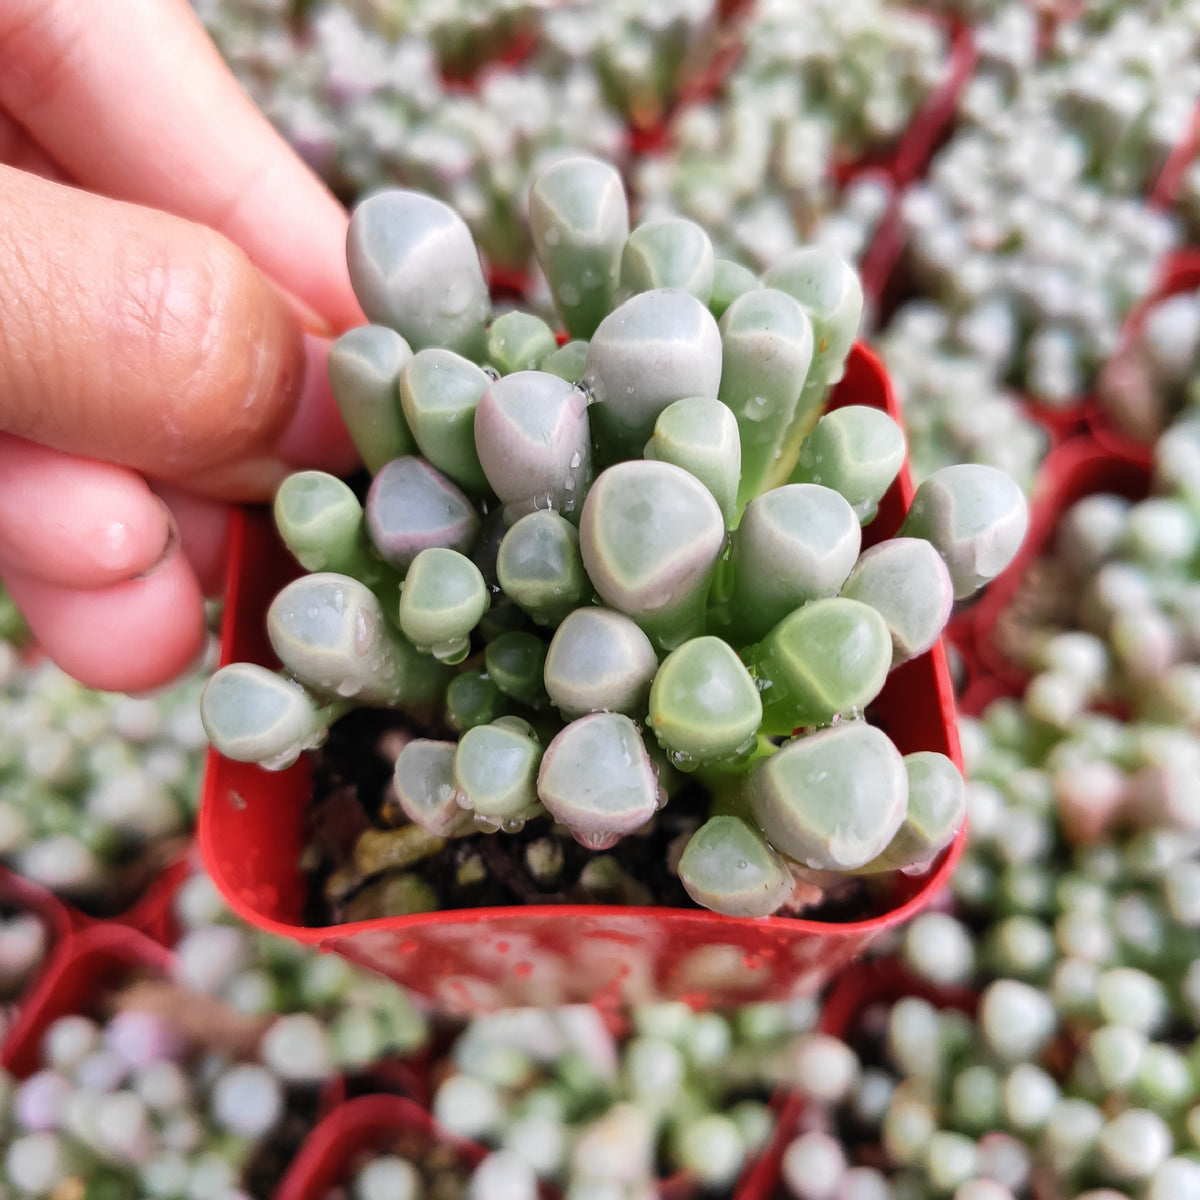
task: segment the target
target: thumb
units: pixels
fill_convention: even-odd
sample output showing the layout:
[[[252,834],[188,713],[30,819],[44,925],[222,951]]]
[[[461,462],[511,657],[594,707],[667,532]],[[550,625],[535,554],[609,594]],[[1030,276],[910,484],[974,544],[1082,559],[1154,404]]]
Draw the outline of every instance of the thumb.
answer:
[[[0,266],[6,282],[0,293],[0,429],[63,451],[118,463],[203,494],[237,500],[267,500],[289,470],[313,465],[344,474],[357,460],[332,398],[325,372],[328,341],[303,331],[294,306],[257,270],[243,252],[218,233],[168,214],[101,197],[0,166]]]

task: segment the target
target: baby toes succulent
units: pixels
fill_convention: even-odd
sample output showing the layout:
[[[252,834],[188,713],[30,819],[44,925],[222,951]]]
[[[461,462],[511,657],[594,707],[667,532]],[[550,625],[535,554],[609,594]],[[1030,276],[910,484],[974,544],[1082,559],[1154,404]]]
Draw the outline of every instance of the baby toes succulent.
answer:
[[[863,532],[903,464],[904,434],[883,412],[850,406],[823,416],[832,385],[842,378],[863,307],[856,273],[826,248],[796,250],[761,276],[716,257],[705,229],[689,219],[653,216],[631,232],[620,176],[606,162],[570,155],[547,165],[530,189],[531,238],[570,341],[561,347],[544,318],[518,309],[491,315],[474,246],[463,222],[443,203],[413,192],[376,192],[353,212],[348,246],[352,279],[373,325],[343,336],[331,358],[331,381],[373,478],[358,489],[315,471],[296,474],[278,492],[275,521],[307,574],[287,585],[271,605],[267,626],[282,672],[236,664],[219,672],[205,696],[205,722],[215,744],[232,756],[281,767],[324,740],[332,722],[352,707],[383,706],[400,714],[374,725],[392,784],[381,798],[328,798],[357,831],[330,844],[325,898],[348,918],[417,911],[498,888],[645,903],[644,871],[623,859],[631,846],[660,845],[677,896],[737,917],[801,911],[832,874],[925,869],[961,826],[963,801],[950,760],[901,753],[868,718],[891,668],[931,648],[953,601],[1002,568],[1024,529],[1024,507],[992,472],[939,475],[917,494],[905,533],[861,554]],[[678,1141],[680,1158],[722,1180],[736,1156],[701,1154],[702,1133]],[[495,832],[516,837],[516,852],[481,846]],[[1162,541],[1151,522],[1138,542],[1146,555]]]

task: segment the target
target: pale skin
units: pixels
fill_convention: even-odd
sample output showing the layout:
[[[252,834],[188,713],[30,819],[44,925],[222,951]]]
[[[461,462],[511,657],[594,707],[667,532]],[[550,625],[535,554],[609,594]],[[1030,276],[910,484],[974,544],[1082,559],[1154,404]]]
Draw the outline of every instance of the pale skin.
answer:
[[[324,364],[332,336],[363,320],[344,267],[345,212],[255,109],[224,66],[185,0],[0,0],[0,575],[49,657],[89,686],[143,692],[184,673],[204,648],[203,595],[220,591],[231,502],[269,500],[287,471],[312,466],[345,474],[357,461],[329,391]]]

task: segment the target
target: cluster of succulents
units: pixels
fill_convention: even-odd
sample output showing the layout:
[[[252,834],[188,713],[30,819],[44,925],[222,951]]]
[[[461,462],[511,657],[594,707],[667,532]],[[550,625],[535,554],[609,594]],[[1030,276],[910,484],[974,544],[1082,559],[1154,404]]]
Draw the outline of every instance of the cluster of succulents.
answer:
[[[1048,57],[1050,69],[1039,73],[1057,116],[1078,134],[1087,150],[1089,174],[1109,192],[1148,195],[1173,149],[1187,138],[1200,96],[1200,31],[1194,3],[1154,9],[1116,5],[1058,25]]]
[[[562,346],[541,318],[513,310],[493,319],[477,252],[465,224],[443,203],[417,192],[377,192],[354,210],[347,244],[351,278],[372,324],[343,335],[331,357],[331,379],[347,424],[373,476],[364,501],[333,476],[302,472],[280,486],[274,512],[283,540],[307,571],[273,600],[266,623],[282,672],[244,663],[223,667],[205,688],[201,708],[212,743],[228,757],[282,768],[324,741],[331,723],[355,706],[395,708],[410,718],[410,737],[396,755],[387,829],[365,830],[354,849],[355,883],[390,868],[409,872],[391,887],[409,912],[436,908],[439,898],[413,868],[480,830],[515,832],[546,815],[589,851],[606,851],[650,826],[673,792],[693,791],[674,850],[680,882],[695,902],[731,915],[762,916],[790,906],[799,874],[924,868],[954,835],[961,816],[961,778],[951,760],[930,750],[905,756],[864,716],[893,668],[936,643],[955,599],[967,598],[1009,563],[1027,529],[1026,499],[1012,480],[992,467],[958,464],[935,473],[917,491],[898,535],[861,552],[862,532],[903,463],[904,435],[884,412],[855,406],[821,414],[857,334],[863,291],[851,267],[821,248],[798,250],[758,277],[715,256],[705,232],[683,217],[646,222],[631,230],[621,179],[609,164],[582,156],[556,162],[536,178],[530,197],[532,237],[570,341]]]
[[[872,1001],[869,974],[854,1021],[826,1048],[829,1062],[796,1082],[811,1102],[782,1159],[782,1179],[795,1200],[890,1200],[953,1195],[954,1200],[1010,1200],[1030,1196],[1157,1200],[1195,1195],[1200,1185],[1200,1094],[1193,1068],[1200,1043],[1200,924],[1196,900],[1200,847],[1195,824],[1135,806],[1133,825],[1079,822],[1080,807],[1103,806],[1115,767],[1112,745],[1122,743],[1121,767],[1134,775],[1140,752],[1142,784],[1167,768],[1149,744],[1158,733],[1096,713],[1077,717],[1066,732],[1034,715],[1026,701],[1000,698],[962,726],[967,764],[971,841],[953,879],[955,912],[927,911],[905,928],[895,947],[912,978],[887,981],[892,1002]]]
[[[946,465],[965,462],[982,463],[1001,469],[1029,493],[1049,447],[1049,435],[1030,415],[1017,394],[997,381],[986,363],[962,348],[947,349],[950,315],[936,304],[918,300],[903,307],[876,342],[902,407],[910,468],[918,483]]]
[[[987,122],[965,126],[936,157],[927,180],[907,190],[900,205],[909,240],[908,265],[918,286],[939,302],[951,317],[945,344],[962,347],[988,366],[994,379],[1010,381],[1043,407],[1054,409],[1079,404],[1101,364],[1116,345],[1121,322],[1133,304],[1151,289],[1159,259],[1179,241],[1178,223],[1137,198],[1103,193],[1086,177],[1087,159],[1082,147],[1052,120],[1039,96],[1030,98],[1024,113],[1021,95]]]
[[[1200,402],[1200,294],[1188,289],[1165,297],[1150,306],[1128,340],[1120,346],[1099,375],[1096,400],[1114,429],[1142,444],[1155,442],[1181,412],[1194,409]]]
[[[0,1075],[0,1127],[5,1148],[0,1171],[5,1196],[25,1199],[77,1193],[116,1199],[132,1195],[193,1200],[244,1200],[264,1192],[311,1125],[317,1099],[316,1084],[296,1071],[282,1072],[255,1057],[253,1045],[261,1029],[206,1006],[203,1001],[145,976],[109,998],[117,1010],[108,1016],[66,1015],[51,1022],[42,1034],[39,1069],[21,1079]]]
[[[89,1196],[120,1198],[135,1195],[176,1200],[238,1200],[267,1193],[312,1123],[322,1091],[341,1075],[359,1072],[425,1047],[429,1022],[403,989],[327,956],[249,929],[230,914],[206,875],[198,872],[184,881],[173,903],[182,934],[167,974],[136,970],[111,997],[92,996],[98,1015],[72,1014],[53,1020],[42,1034],[40,1068],[21,1079],[0,1075],[0,1182],[13,1199],[69,1194],[79,1180]]]
[[[855,260],[862,256],[892,196],[889,176],[871,173],[844,190],[839,175],[870,153],[897,147],[921,106],[945,73],[949,40],[944,28],[925,15],[872,0],[794,4],[762,0],[747,13],[741,29],[742,54],[716,96],[683,107],[673,116],[669,151],[638,163],[634,184],[644,218],[680,212],[708,228],[719,252],[763,268],[797,246],[817,241]]]
[[[345,960],[248,927],[229,910],[206,873],[196,872],[185,880],[174,898],[173,911],[180,930],[172,973],[173,980],[191,995],[210,997],[241,1017],[261,1023],[258,1051],[261,1061],[288,1083],[316,1083],[365,1069],[383,1060],[415,1054],[424,1047],[431,1032],[428,1017],[410,994],[394,983],[352,966]]]
[[[768,1102],[776,1087],[789,1081],[795,1064],[807,1054],[806,1041],[817,1011],[812,999],[790,1004],[751,1004],[730,1013],[694,1012],[683,1003],[644,1004],[631,1010],[629,1037],[618,1039],[590,1006],[510,1010],[474,1019],[450,1047],[448,1072],[434,1095],[432,1113],[442,1127],[492,1149],[492,1166],[485,1160],[478,1170],[509,1171],[527,1181],[519,1196],[535,1196],[537,1181],[553,1182],[569,1197],[608,1195],[632,1198],[654,1196],[664,1180],[680,1173],[705,1192],[727,1196],[744,1167],[767,1142],[775,1121]]]
[[[22,656],[13,642],[0,641],[0,854],[1,862],[90,912],[109,913],[125,908],[170,859],[177,857],[193,827],[205,737],[199,718],[199,695],[208,672],[203,668],[177,687],[152,698],[104,694],[87,689],[36,654]]]
[[[1182,738],[1198,730],[1200,662],[1200,594],[1194,570],[1200,547],[1200,519],[1195,470],[1200,458],[1200,422],[1187,417],[1170,428],[1155,445],[1155,465],[1141,480],[1151,495],[1138,501],[1103,489],[1081,497],[1061,514],[1052,545],[1030,572],[993,632],[997,646],[1014,662],[1035,673],[1026,693],[1026,706],[1045,722],[1065,728],[1074,717],[1106,704],[1133,718],[1173,727]]]
[[[571,150],[621,161],[627,149],[627,127],[643,128],[660,122],[683,87],[705,72],[717,48],[715,4],[710,0],[676,0],[655,4],[593,2],[554,6],[520,0],[504,5],[315,3],[294,14],[289,5],[248,0],[195,0],[197,9],[235,72],[270,119],[337,191],[350,199],[379,186],[399,184],[427,191],[449,202],[466,221],[493,270],[525,272],[533,261],[524,208],[531,177],[553,156]],[[467,89],[448,79],[524,37],[537,48],[531,58],[502,70],[482,70]]]
[[[982,62],[959,102],[960,129],[932,163],[928,179],[906,192],[901,205],[910,240],[909,265],[918,286],[938,300],[952,317],[946,347],[960,346],[989,366],[995,380],[1013,383],[1050,410],[1079,403],[1114,346],[1125,313],[1149,290],[1157,262],[1180,238],[1179,222],[1144,201],[1170,152],[1186,136],[1200,92],[1194,57],[1196,33],[1193,10],[1185,4],[1177,10],[1133,10],[1057,22],[1052,50],[1039,59],[1036,22],[1018,6],[1002,9],[976,34]]]

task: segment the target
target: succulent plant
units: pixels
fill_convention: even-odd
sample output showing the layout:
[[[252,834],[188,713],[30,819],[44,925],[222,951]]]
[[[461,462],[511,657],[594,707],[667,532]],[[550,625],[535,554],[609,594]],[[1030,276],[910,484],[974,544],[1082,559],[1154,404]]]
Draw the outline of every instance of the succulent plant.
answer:
[[[206,666],[180,685],[154,698],[121,696],[90,691],[36,654],[21,656],[9,642],[0,642],[0,708],[5,718],[0,743],[0,859],[12,869],[95,915],[109,915],[129,907],[167,862],[180,855],[196,811],[205,738],[196,703],[210,669]]]
[[[380,332],[351,331],[330,370],[336,394],[368,444],[384,429],[404,452],[377,466],[362,504],[348,487],[309,471],[282,487],[275,514],[285,540],[309,569],[273,601],[267,623],[282,675],[234,664],[220,671],[203,695],[205,726],[222,752],[277,768],[324,741],[332,722],[350,707],[379,704],[405,713],[418,735],[393,756],[399,827],[362,833],[349,877],[334,886],[424,908],[434,902],[429,862],[472,831],[517,830],[547,815],[587,850],[606,851],[647,827],[690,775],[693,795],[668,820],[698,841],[679,861],[684,889],[718,911],[763,915],[792,905],[794,873],[917,868],[955,836],[962,802],[910,796],[910,773],[887,737],[862,719],[893,665],[930,648],[948,617],[952,593],[965,598],[1005,566],[1025,531],[1025,503],[1017,487],[992,468],[946,468],[917,492],[902,538],[861,555],[861,531],[903,463],[903,434],[884,413],[850,408],[822,416],[831,385],[841,378],[863,308],[855,272],[826,250],[796,250],[713,314],[711,253],[699,228],[659,220],[630,231],[619,177],[607,164],[575,156],[552,163],[531,186],[532,234],[564,324],[587,342],[577,383],[542,368],[553,343],[543,322],[514,311],[486,322],[477,259],[465,229],[445,205],[412,193],[375,193],[353,213],[348,245],[353,277]]]
[[[682,214],[708,229],[718,255],[764,268],[804,243],[815,242],[854,262],[861,259],[892,195],[886,174],[867,172],[842,189],[839,178],[844,168],[872,153],[894,148],[946,68],[947,40],[941,28],[922,13],[898,9],[869,0],[843,5],[822,0],[800,6],[769,2],[756,4],[739,32],[743,51],[716,95],[680,106],[671,121],[672,138],[666,153],[639,161],[633,183],[647,218]]]
[[[559,1185],[568,1196],[593,1194],[648,1195],[670,1176],[716,1194],[729,1194],[743,1167],[765,1147],[774,1118],[766,1102],[776,1084],[791,1082],[793,1057],[816,1016],[813,1004],[806,1002],[751,1005],[729,1013],[695,1012],[678,1003],[641,1004],[631,1009],[629,1034],[618,1040],[589,1006],[500,1011],[471,1020],[451,1045],[444,1075],[433,1097],[432,1114],[445,1129],[488,1146],[497,1173],[503,1157],[515,1177],[523,1164],[526,1189],[539,1181]],[[494,1195],[482,1179],[469,1192],[481,1200]]]
[[[1156,441],[1182,412],[1191,413],[1198,399],[1195,382],[1200,372],[1200,304],[1195,293],[1186,290],[1163,298],[1151,306],[1131,339],[1123,344],[1106,364],[1098,380],[1097,399],[1115,428],[1138,442],[1149,443]]]
[[[319,1089],[342,1072],[359,1072],[390,1055],[412,1052],[423,1044],[428,1026],[404,992],[340,962],[240,926],[205,876],[197,873],[184,883],[174,904],[183,932],[170,978],[134,971],[119,994],[88,996],[89,1003],[113,1002],[110,1015],[61,1014],[43,1029],[38,1068],[17,1080],[5,1074],[0,1119],[5,1148],[0,1175],[8,1196],[32,1198],[84,1186],[99,1195],[198,1196],[237,1200],[268,1194],[310,1122]]]

